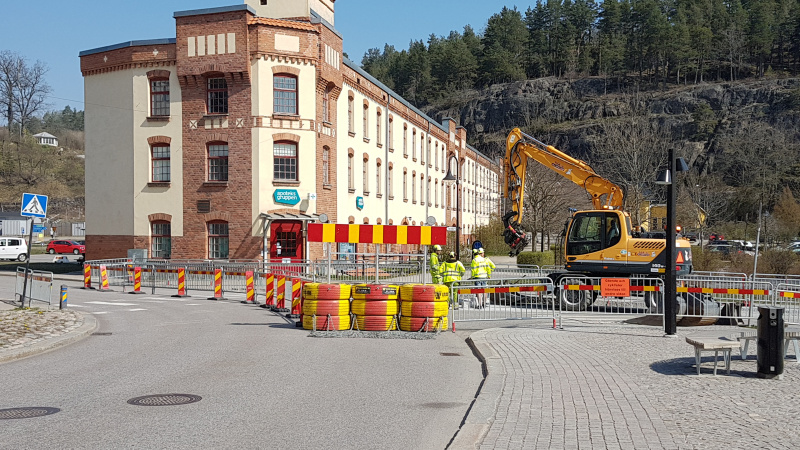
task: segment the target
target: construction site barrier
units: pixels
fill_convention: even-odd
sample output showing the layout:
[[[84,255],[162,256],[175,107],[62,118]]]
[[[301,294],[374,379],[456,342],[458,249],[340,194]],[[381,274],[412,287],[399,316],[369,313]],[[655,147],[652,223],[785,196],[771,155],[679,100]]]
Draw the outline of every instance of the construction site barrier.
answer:
[[[100,277],[101,281],[100,290],[102,291],[106,291],[110,290],[109,284],[108,273],[107,267],[105,265],[101,265],[100,268]]]
[[[275,291],[275,276],[271,273],[265,273],[260,276],[265,280],[265,302],[264,307],[270,308],[275,306],[275,297],[274,299]]]
[[[141,289],[142,283],[142,268],[137,266],[133,270],[134,274],[133,287],[133,291],[129,292],[132,294],[144,294]]]
[[[256,304],[256,297],[254,281],[254,272],[252,271],[245,272],[246,282],[246,298],[245,303],[249,303]]]
[[[84,282],[83,290],[84,289],[94,289],[91,284],[91,271],[92,269],[90,264],[83,264]]]
[[[222,276],[223,272],[222,269],[215,269],[214,272],[213,297],[207,298],[210,300],[223,300],[222,280]]]

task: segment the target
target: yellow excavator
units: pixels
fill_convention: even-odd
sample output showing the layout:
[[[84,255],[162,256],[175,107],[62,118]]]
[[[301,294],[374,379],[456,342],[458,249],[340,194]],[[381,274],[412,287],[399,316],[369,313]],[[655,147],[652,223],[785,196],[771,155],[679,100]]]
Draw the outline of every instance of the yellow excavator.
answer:
[[[552,146],[545,144],[515,128],[507,137],[504,165],[504,199],[511,208],[503,215],[504,240],[510,247],[510,257],[519,254],[530,242],[530,238],[521,225],[523,209],[527,162],[532,159],[585,189],[591,198],[594,209],[574,212],[565,227],[562,248],[566,271],[549,275],[557,286],[562,278],[578,274],[599,277],[661,276],[665,273],[666,263],[665,258],[666,240],[654,238],[655,233],[634,232],[629,214],[623,210],[623,192],[619,186],[596,173],[586,162],[571,157]],[[690,274],[692,268],[692,256],[690,244],[687,240],[678,239],[675,264],[678,276]],[[562,301],[562,307],[569,310],[584,310],[594,299],[588,300]],[[649,296],[645,301],[650,309],[658,308],[656,296]]]

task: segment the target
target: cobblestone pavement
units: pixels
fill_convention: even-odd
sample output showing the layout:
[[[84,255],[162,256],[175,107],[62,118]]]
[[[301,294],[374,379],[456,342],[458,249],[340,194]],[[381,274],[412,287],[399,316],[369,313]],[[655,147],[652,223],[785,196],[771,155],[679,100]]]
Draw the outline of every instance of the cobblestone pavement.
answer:
[[[40,346],[50,339],[64,335],[80,327],[84,321],[83,315],[69,310],[63,311],[59,310],[33,309],[17,309],[13,303],[0,301],[0,361],[7,353],[34,346]]]
[[[735,350],[730,375],[725,375],[724,367],[712,376],[713,353],[703,353],[701,377],[696,375],[693,348],[685,342],[685,336],[697,332],[714,332],[728,336],[736,331],[731,327],[680,328],[678,338],[667,338],[659,328],[616,324],[571,326],[564,330],[524,328],[488,329],[472,333],[471,338],[478,349],[487,346],[496,353],[494,362],[488,361],[487,385],[499,385],[491,377],[501,377],[500,388],[485,390],[478,396],[496,408],[485,435],[479,444],[481,449],[545,448],[550,449],[683,449],[796,448],[800,432],[800,416],[797,412],[800,398],[800,369],[790,349],[783,380],[757,378],[754,351],[743,361]]]

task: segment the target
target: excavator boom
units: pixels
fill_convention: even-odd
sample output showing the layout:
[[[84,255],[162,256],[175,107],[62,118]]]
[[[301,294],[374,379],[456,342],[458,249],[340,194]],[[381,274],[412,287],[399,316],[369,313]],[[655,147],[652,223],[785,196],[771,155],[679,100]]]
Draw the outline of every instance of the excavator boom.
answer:
[[[532,159],[551,169],[568,180],[584,188],[591,197],[594,209],[616,210],[623,207],[623,195],[620,187],[599,175],[585,162],[571,157],[552,146],[545,144],[515,128],[508,136],[506,144],[507,149],[504,164],[504,197],[510,204],[510,208],[503,217],[505,229],[504,235],[507,244],[511,245],[511,256],[518,254],[528,244],[528,238],[520,226],[523,210],[526,171],[528,160]]]

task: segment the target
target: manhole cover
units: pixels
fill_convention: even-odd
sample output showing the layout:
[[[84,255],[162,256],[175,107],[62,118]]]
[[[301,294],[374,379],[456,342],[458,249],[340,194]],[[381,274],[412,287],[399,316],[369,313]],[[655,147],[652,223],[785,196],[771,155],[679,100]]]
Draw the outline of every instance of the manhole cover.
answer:
[[[194,403],[199,401],[203,398],[197,395],[185,394],[163,394],[159,395],[151,395],[134,398],[127,401],[128,404],[140,406],[173,406]]]
[[[0,409],[0,420],[19,419],[23,419],[39,417],[50,415],[62,411],[58,408],[44,407],[25,407],[21,408]]]
[[[457,353],[452,353],[440,352],[440,355],[443,356],[461,356],[461,354]]]

